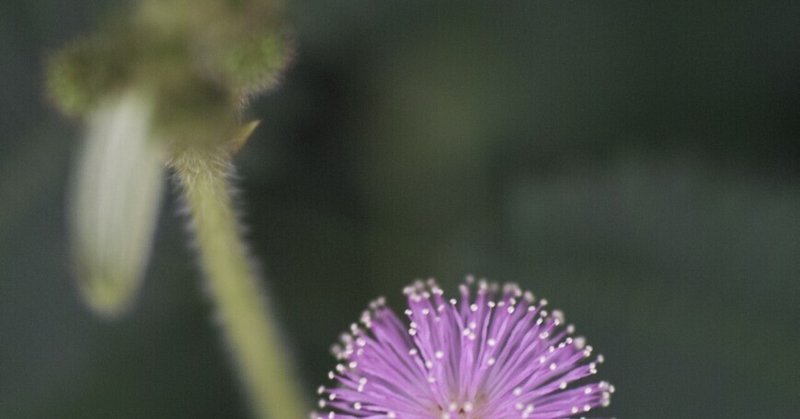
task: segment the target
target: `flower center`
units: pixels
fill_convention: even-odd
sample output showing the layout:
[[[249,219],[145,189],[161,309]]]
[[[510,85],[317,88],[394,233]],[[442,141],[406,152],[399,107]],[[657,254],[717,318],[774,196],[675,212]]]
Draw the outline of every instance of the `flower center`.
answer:
[[[448,405],[444,406],[438,404],[436,405],[432,419],[483,419],[487,418],[480,409],[476,407],[476,403],[472,401],[455,402],[455,401]]]

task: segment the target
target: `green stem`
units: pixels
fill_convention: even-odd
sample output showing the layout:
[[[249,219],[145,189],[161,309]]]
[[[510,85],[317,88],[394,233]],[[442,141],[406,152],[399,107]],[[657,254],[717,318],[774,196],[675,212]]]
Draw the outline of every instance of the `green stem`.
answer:
[[[219,313],[220,325],[256,416],[262,419],[299,419],[307,416],[289,360],[283,340],[268,307],[264,292],[248,260],[246,248],[241,239],[231,200],[227,177],[232,168],[228,151],[210,152],[186,151],[177,156],[172,163],[185,194],[199,246],[201,262],[206,274],[210,293]]]

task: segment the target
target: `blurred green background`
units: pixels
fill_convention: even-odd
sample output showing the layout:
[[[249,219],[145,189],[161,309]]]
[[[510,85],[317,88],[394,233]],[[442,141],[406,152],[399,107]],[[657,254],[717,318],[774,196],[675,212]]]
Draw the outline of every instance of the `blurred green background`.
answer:
[[[333,362],[327,348],[374,296],[386,295],[393,306],[402,307],[401,287],[413,278],[436,276],[450,293],[467,272],[499,281],[515,281],[554,302],[607,359],[600,373],[618,388],[609,414],[622,418],[791,418],[800,412],[800,71],[800,3],[780,1],[737,2],[547,1],[304,1],[288,2],[298,55],[280,88],[253,103],[252,115],[265,121],[238,158],[242,207],[250,240],[290,340],[310,398]],[[69,275],[64,220],[65,188],[81,135],[80,123],[60,117],[44,99],[42,62],[49,52],[88,31],[125,1],[4,0],[0,7],[0,418],[245,418],[242,397],[213,324],[214,313],[204,292],[172,187],[164,203],[154,254],[137,308],[128,318],[112,323],[97,320],[81,306]]]

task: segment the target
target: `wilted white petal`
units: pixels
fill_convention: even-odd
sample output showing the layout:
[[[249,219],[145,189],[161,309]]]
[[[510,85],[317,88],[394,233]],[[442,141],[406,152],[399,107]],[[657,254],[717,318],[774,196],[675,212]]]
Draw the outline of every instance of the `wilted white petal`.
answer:
[[[138,291],[149,256],[164,182],[163,177],[166,156],[162,146],[151,138],[150,125],[154,103],[146,96],[133,91],[109,99],[89,116],[87,134],[74,175],[70,206],[70,214],[73,254],[79,288],[89,306],[101,315],[112,316],[122,313],[133,301]]]

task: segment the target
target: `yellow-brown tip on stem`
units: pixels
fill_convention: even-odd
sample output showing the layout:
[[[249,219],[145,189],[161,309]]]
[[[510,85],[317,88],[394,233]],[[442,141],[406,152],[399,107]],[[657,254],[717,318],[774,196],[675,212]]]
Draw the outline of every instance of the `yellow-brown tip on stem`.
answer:
[[[257,120],[253,120],[243,125],[237,133],[237,134],[230,142],[231,153],[235,154],[245,145],[250,138],[255,129],[260,125],[261,121]]]

